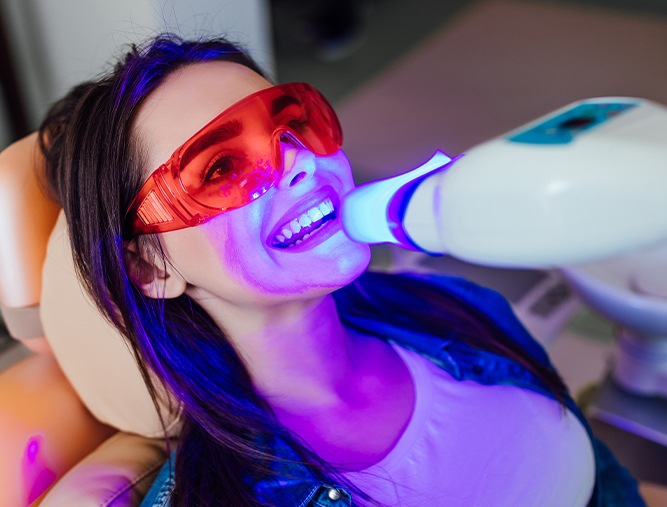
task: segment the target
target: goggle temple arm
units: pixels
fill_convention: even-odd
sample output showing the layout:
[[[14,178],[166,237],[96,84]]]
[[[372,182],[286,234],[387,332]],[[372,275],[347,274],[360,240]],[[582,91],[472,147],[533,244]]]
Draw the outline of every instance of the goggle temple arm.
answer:
[[[191,207],[186,204],[191,200],[178,181],[168,182],[167,178],[174,179],[168,166],[164,165],[153,173],[140,190],[127,212],[127,216],[135,216],[124,232],[124,237],[127,239],[137,235],[165,232],[195,226],[209,218],[209,214],[204,214],[195,206]],[[175,191],[181,195],[176,196]]]

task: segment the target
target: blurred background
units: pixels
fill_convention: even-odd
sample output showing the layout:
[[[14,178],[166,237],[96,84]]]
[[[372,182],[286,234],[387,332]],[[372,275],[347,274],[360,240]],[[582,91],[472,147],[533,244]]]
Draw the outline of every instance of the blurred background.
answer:
[[[151,35],[167,30],[193,37],[209,33],[224,33],[251,49],[257,60],[269,69],[274,65],[270,4],[263,0],[187,0],[118,0],[111,2],[100,0],[0,0],[0,72],[3,96],[1,109],[0,146],[36,127],[48,106],[74,85],[103,71],[114,55],[118,55],[124,45],[141,41]]]
[[[596,96],[637,96],[667,105],[667,1],[651,0],[307,0],[0,0],[0,149],[36,128],[48,105],[76,83],[100,73],[122,46],[167,29],[191,38],[219,32],[244,45],[277,81],[306,81],[315,85],[332,101],[340,116],[346,138],[345,146],[358,182],[389,176],[420,164],[439,147],[452,156],[578,99]],[[664,398],[635,398],[616,393],[614,411],[601,406],[599,390],[609,371],[617,325],[585,307],[557,272],[491,269],[468,265],[449,258],[416,258],[380,246],[374,250],[374,263],[379,268],[436,270],[460,274],[497,289],[509,299],[526,325],[547,347],[571,389],[591,406],[595,427],[639,478],[667,485],[667,403]]]
[[[122,46],[166,29],[192,36],[221,32],[246,46],[271,74],[280,81],[304,80],[315,84],[338,107],[346,132],[346,146],[361,180],[398,170],[427,156],[436,145],[454,154],[573,100],[594,95],[636,95],[667,103],[664,81],[667,76],[667,3],[661,0],[579,0],[573,1],[513,0],[188,0],[0,0],[0,77],[3,91],[0,103],[0,148],[35,127],[49,104],[76,83],[101,71]]]

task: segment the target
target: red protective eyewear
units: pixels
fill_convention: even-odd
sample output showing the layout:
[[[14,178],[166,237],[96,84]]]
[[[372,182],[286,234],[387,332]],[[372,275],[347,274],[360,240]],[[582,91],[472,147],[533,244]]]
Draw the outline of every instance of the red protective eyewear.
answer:
[[[316,89],[306,83],[290,83],[276,86],[256,92],[235,103],[212,120],[175,151],[168,161],[154,171],[135,197],[126,214],[124,229],[125,238],[143,234],[165,232],[199,225],[219,214],[248,204],[262,195],[279,179],[282,169],[281,142],[289,142],[305,148],[319,156],[332,155],[342,147],[342,133],[339,121],[332,107]]]

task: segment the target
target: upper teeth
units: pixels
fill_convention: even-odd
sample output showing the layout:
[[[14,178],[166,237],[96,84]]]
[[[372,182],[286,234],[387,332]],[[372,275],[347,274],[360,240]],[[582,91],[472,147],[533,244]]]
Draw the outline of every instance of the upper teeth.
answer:
[[[276,240],[281,243],[290,238],[295,234],[299,233],[303,228],[308,227],[313,223],[320,220],[334,211],[333,205],[331,199],[325,199],[323,202],[304,213],[283,226],[280,233],[276,235]]]

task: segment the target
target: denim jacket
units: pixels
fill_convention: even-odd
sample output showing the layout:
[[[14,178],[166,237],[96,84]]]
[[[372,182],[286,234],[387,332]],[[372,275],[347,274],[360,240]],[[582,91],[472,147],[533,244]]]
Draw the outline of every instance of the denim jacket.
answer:
[[[458,380],[472,380],[485,385],[506,384],[528,389],[552,398],[551,394],[535,376],[516,362],[496,354],[472,348],[454,336],[443,338],[393,326],[382,321],[361,316],[350,317],[346,315],[346,319],[356,330],[382,337],[403,347],[417,352],[434,362]],[[351,495],[333,480],[326,482],[314,477],[307,468],[292,463],[284,481],[259,481],[255,489],[257,497],[269,505],[284,507],[341,507],[354,505]],[[426,280],[479,309],[493,321],[495,325],[525,349],[539,362],[553,368],[543,348],[525,329],[515,316],[506,300],[495,292],[463,279],[436,275],[408,275]],[[588,507],[646,507],[637,490],[637,484],[625,468],[620,465],[604,444],[594,437],[587,420],[569,395],[566,400],[567,407],[582,423],[593,443],[596,466],[596,483]],[[169,496],[174,484],[173,455],[163,468],[140,507],[168,507]],[[298,458],[289,447],[278,442],[277,453],[285,458]]]

